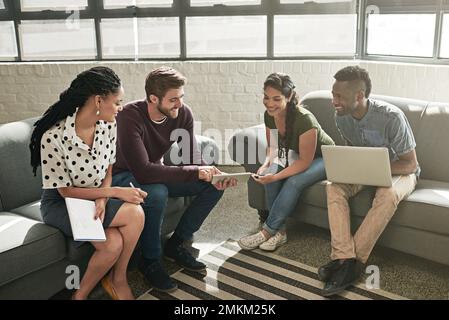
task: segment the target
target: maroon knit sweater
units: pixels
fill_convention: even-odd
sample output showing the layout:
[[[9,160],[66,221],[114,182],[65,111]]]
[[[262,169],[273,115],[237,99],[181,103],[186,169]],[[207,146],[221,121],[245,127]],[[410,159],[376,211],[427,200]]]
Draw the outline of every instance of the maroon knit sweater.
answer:
[[[141,184],[184,182],[198,181],[198,166],[203,164],[195,139],[193,132],[193,126],[194,122],[191,109],[186,105],[180,108],[178,117],[175,119],[168,118],[163,124],[157,124],[150,120],[148,112],[146,100],[141,100],[128,103],[118,115],[117,120],[118,139],[117,144],[117,157],[116,162],[113,167],[113,174],[125,171],[131,171],[137,181]],[[174,129],[184,129],[189,132],[190,140],[190,145],[189,149],[194,151],[188,155],[188,161],[178,166],[168,165],[164,165],[163,160],[164,155],[175,141],[170,141],[170,135]]]

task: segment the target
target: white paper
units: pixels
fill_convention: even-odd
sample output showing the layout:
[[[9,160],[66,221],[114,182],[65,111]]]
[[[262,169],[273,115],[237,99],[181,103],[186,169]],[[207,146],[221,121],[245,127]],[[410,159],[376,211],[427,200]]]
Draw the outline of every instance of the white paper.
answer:
[[[65,198],[67,208],[69,215],[74,240],[79,241],[105,241],[106,239],[105,233],[100,219],[94,219],[95,213],[95,202],[88,200],[72,198]]]

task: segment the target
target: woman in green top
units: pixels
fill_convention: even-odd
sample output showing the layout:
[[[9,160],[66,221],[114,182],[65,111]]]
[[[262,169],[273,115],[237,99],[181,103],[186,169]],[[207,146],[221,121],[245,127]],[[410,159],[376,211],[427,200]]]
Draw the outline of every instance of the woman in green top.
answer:
[[[298,98],[294,90],[295,86],[289,76],[281,73],[274,73],[269,75],[264,84],[264,103],[266,110],[264,117],[266,129],[266,136],[268,144],[266,161],[252,178],[265,186],[267,205],[269,215],[260,232],[241,238],[238,243],[243,249],[250,250],[258,247],[263,250],[272,251],[287,241],[285,222],[287,218],[293,211],[303,190],[307,187],[317,182],[325,179],[325,172],[323,160],[321,156],[321,145],[330,145],[335,143],[321,127],[312,113],[303,107],[298,105]]]

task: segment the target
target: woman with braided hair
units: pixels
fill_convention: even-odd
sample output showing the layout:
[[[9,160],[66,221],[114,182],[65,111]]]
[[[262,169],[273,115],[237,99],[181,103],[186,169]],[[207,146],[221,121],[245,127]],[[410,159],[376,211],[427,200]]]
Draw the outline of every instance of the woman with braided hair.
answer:
[[[35,175],[38,166],[42,165],[43,190],[41,204],[42,217],[44,222],[59,229],[67,236],[72,237],[72,232],[64,198],[69,197],[95,201],[96,210],[95,219],[100,219],[105,229],[106,242],[91,242],[95,249],[80,284],[79,289],[74,292],[72,299],[86,299],[91,291],[100,280],[112,299],[133,299],[134,297],[128,283],[126,274],[128,263],[144,225],[144,215],[140,204],[147,195],[144,191],[134,188],[111,187],[112,175],[112,165],[115,161],[116,146],[116,128],[115,117],[122,108],[123,89],[119,77],[108,67],[94,67],[79,74],[72,82],[69,88],[62,93],[59,100],[49,108],[36,123],[30,142],[31,164]],[[75,242],[75,246],[79,246],[83,242]]]
[[[288,75],[280,73],[274,73],[268,76],[264,84],[264,104],[266,109],[264,117],[268,147],[266,161],[252,177],[259,183],[264,185],[266,194],[267,207],[269,214],[260,231],[242,238],[238,242],[241,248],[248,250],[258,248],[269,251],[273,251],[287,241],[285,222],[287,218],[293,211],[303,190],[307,187],[326,178],[324,164],[321,155],[321,145],[330,145],[335,143],[321,127],[312,113],[299,104],[294,85],[291,79]]]

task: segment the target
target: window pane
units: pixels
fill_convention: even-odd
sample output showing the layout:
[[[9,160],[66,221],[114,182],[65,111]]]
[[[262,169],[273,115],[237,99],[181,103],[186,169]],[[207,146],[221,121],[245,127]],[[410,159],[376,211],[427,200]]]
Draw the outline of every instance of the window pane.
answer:
[[[429,57],[433,57],[433,51],[436,14],[370,14],[368,17],[368,26],[367,49],[367,54],[393,55],[408,56]]]
[[[173,3],[173,0],[103,0],[104,6],[105,9],[124,8],[129,6],[146,7],[171,7]]]
[[[104,58],[134,58],[138,57],[145,58],[162,57],[167,58],[180,56],[179,22],[177,18],[169,18],[107,19],[101,20],[101,28],[103,55]]]
[[[18,52],[17,52],[15,32],[14,26],[14,22],[10,21],[1,21],[0,24],[0,59],[12,59],[18,56]]]
[[[325,3],[336,3],[347,2],[351,2],[354,0],[281,0],[280,3],[283,4],[303,4],[307,2],[308,3],[318,3],[316,4]]]
[[[267,43],[266,34],[266,16],[233,16],[231,17],[187,17],[186,22],[187,54],[190,57],[208,57],[219,56],[223,57],[254,56],[265,56]]]
[[[338,15],[323,15],[277,16],[274,17],[274,52],[276,56],[343,56],[354,55],[356,48],[356,39],[357,17],[355,14]]]
[[[0,0],[0,9],[5,9],[4,1],[2,0]]]
[[[72,23],[65,20],[53,20],[37,21],[24,21],[20,24],[19,29],[22,45],[22,55],[24,60],[78,59],[94,59],[96,56],[96,44],[94,22],[93,20],[76,20]]]
[[[75,8],[82,9],[86,8],[88,5],[88,0],[21,0],[21,7],[22,11],[30,11],[53,10],[70,10]]]
[[[449,14],[444,14],[443,21],[442,35],[441,44],[441,51],[440,56],[444,58],[449,58]]]
[[[180,57],[180,44],[179,23],[179,19],[176,17],[164,18],[140,18],[137,20],[138,24],[138,43],[139,57],[144,58],[162,57],[167,58],[176,57]]]
[[[100,24],[101,28],[102,52],[104,58],[133,58],[137,56],[137,52],[135,46],[135,35],[134,19],[131,18],[127,19],[102,19]]]
[[[249,5],[259,5],[261,2],[261,0],[191,0],[191,5],[192,7],[197,6],[211,6],[219,4],[224,5],[230,6]]]

